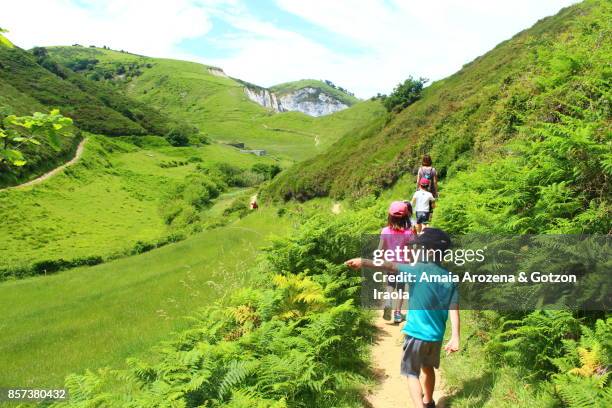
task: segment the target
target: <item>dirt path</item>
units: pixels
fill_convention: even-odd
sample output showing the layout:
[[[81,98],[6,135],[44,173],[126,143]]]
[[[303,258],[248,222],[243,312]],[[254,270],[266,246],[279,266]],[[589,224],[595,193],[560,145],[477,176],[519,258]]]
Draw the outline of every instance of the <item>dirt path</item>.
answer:
[[[407,383],[407,379],[400,374],[400,361],[402,349],[401,349],[403,337],[400,331],[402,325],[394,325],[380,317],[376,320],[375,324],[379,331],[379,336],[372,350],[372,356],[376,374],[379,378],[379,384],[366,399],[372,408],[413,408],[410,398]],[[437,403],[439,408],[444,408],[444,404],[440,399],[443,395],[440,386],[440,372],[436,370],[436,391],[434,394],[434,399]]]
[[[67,167],[77,162],[82,155],[87,138],[84,138],[79,144],[76,151],[75,156],[71,160],[56,168],[42,175],[37,178],[27,182],[19,185],[6,188],[7,189],[14,189],[21,188],[38,184],[47,179],[53,176],[61,171]]]

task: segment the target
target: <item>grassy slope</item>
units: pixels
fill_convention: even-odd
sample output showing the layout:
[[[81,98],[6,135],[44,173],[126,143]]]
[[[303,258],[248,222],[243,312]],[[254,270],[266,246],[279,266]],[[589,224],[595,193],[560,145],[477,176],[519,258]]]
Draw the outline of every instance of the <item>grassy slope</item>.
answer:
[[[535,392],[534,387],[527,383],[522,383],[520,379],[525,375],[517,369],[512,367],[498,367],[492,368],[485,357],[488,352],[485,348],[483,339],[488,335],[482,332],[477,317],[484,312],[462,311],[461,315],[463,340],[461,352],[448,356],[443,356],[441,363],[441,368],[444,374],[447,395],[445,398],[446,404],[458,408],[512,408],[517,406],[535,408],[548,408],[558,406],[558,400],[543,392]]]
[[[588,74],[593,68],[605,67],[610,56],[609,42],[604,41],[609,32],[609,2],[588,1],[564,10],[554,17],[546,18],[463,67],[459,72],[426,88],[421,99],[397,115],[373,120],[360,130],[344,137],[325,153],[294,167],[276,180],[268,192],[275,197],[305,199],[318,195],[347,196],[361,195],[387,188],[406,172],[414,172],[419,164],[419,158],[425,151],[432,154],[435,164],[442,176],[463,170],[474,160],[487,161],[509,140],[517,136],[518,127],[540,123],[555,114],[555,107],[562,97],[569,108],[579,103],[562,94],[543,96],[534,77],[541,76],[560,77],[559,86],[572,79],[571,56],[556,58],[550,55],[551,48],[571,42],[573,32],[583,32],[594,43],[592,53],[585,56],[589,61],[580,67],[581,74]]]
[[[192,62],[151,58],[102,49],[78,47],[50,47],[49,52],[59,62],[66,64],[79,59],[94,58],[100,60],[99,65],[110,71],[119,64],[126,65],[130,63],[151,64],[151,68],[144,69],[142,74],[126,82],[118,81],[118,86],[125,87],[126,94],[198,127],[215,140],[245,142],[248,147],[266,149],[273,153],[297,161],[321,152],[330,144],[348,131],[379,116],[383,110],[379,103],[369,101],[360,103],[340,113],[319,118],[313,118],[298,112],[275,114],[248,99],[241,83],[230,78],[216,76],[210,73],[207,66]]]
[[[28,162],[24,167],[16,169],[12,173],[0,171],[0,187],[8,185],[13,185],[26,180],[53,168],[70,158],[75,151],[78,141],[77,137],[61,138],[61,147],[59,152],[55,151],[49,144],[43,141],[43,145],[39,148],[27,147],[23,150]],[[33,97],[23,92],[18,89],[0,74],[0,107],[9,108],[11,112],[17,115],[29,115],[33,112],[38,111],[43,112],[49,109]],[[0,55],[4,55],[5,52],[14,52],[15,48],[9,40],[0,35]],[[0,66],[4,66],[1,59]]]
[[[38,64],[34,56],[19,48],[5,44],[0,45],[0,107],[18,115],[29,115],[36,111],[47,111],[53,108],[59,108],[62,114],[73,118],[77,129],[108,135],[149,134],[165,134],[173,125],[173,121],[151,108],[122,95],[115,90],[100,83],[88,80],[82,76],[55,64],[48,58],[44,66]],[[25,152],[29,162],[26,166],[11,172],[2,171],[0,175],[0,187],[15,184],[32,178],[62,163],[72,156],[78,141],[78,136],[63,139],[62,147],[58,153],[45,143],[39,148],[27,148]]]
[[[11,48],[15,47],[14,46],[6,37],[1,34],[0,35],[0,46]]]
[[[62,173],[40,184],[25,188],[0,191],[0,212],[6,217],[0,227],[0,234],[5,237],[0,245],[0,267],[9,268],[49,259],[71,259],[95,255],[106,257],[123,253],[133,247],[137,241],[152,241],[166,236],[169,232],[160,215],[160,202],[166,194],[188,174],[194,171],[196,164],[169,168],[160,168],[159,163],[198,157],[206,163],[221,161],[243,167],[248,167],[257,162],[272,162],[268,159],[239,153],[235,149],[219,145],[209,145],[199,148],[147,147],[140,149],[129,143],[106,140],[102,137],[91,137],[79,162]]]
[[[602,180],[611,174],[598,164],[610,151],[609,71],[611,20],[610,2],[587,1],[544,20],[464,67],[460,72],[425,89],[423,99],[396,116],[374,122],[351,137],[345,137],[323,155],[299,164],[276,180],[269,192],[276,197],[306,199],[318,195],[349,196],[380,192],[382,201],[409,198],[414,188],[414,175],[420,154],[429,151],[445,178],[441,186],[441,204],[434,214],[434,223],[455,232],[478,231],[511,233],[522,230],[510,224],[520,215],[530,232],[543,233],[557,227],[577,228],[568,231],[606,233],[610,227],[609,195],[593,199]],[[463,312],[461,352],[443,359],[442,367],[449,396],[446,402],[454,407],[553,407],[561,404],[550,382],[528,380],[533,367],[508,364],[488,342],[492,334],[484,328],[477,312]],[[556,350],[539,350],[534,346],[509,351],[519,356],[540,351],[539,356],[551,357]],[[531,151],[556,139],[558,149],[542,150],[539,157]],[[545,163],[561,164],[565,161],[566,167],[556,166],[542,172]],[[600,217],[594,222],[584,214],[597,211]],[[520,155],[526,152],[532,154],[523,163]],[[600,190],[609,194],[609,186]],[[541,128],[549,132],[536,133]]]
[[[0,319],[0,384],[7,385],[60,387],[66,374],[109,365],[120,366],[128,356],[143,356],[150,347],[168,336],[169,332],[185,326],[186,322],[182,317],[193,314],[196,309],[221,299],[230,289],[245,285],[252,277],[245,274],[246,268],[251,266],[260,247],[265,245],[269,234],[282,234],[288,228],[286,218],[277,218],[273,209],[269,207],[228,226],[200,234],[182,242],[140,255],[88,268],[79,268],[53,275],[0,283],[0,307],[4,311]]]
[[[44,68],[36,62],[34,56],[19,48],[0,47],[0,61],[4,68],[0,73],[0,79],[10,84],[20,92],[34,98],[44,106],[59,108],[64,114],[73,118],[76,125],[84,130],[88,130],[106,134],[118,134],[119,128],[123,130],[122,134],[142,134],[146,132],[140,125],[107,106],[94,94],[84,92],[79,87]]]
[[[340,90],[332,87],[323,81],[311,79],[304,79],[301,80],[284,83],[273,86],[269,89],[273,92],[281,95],[287,93],[308,87],[319,89],[332,96],[349,106],[359,102],[359,99]]]

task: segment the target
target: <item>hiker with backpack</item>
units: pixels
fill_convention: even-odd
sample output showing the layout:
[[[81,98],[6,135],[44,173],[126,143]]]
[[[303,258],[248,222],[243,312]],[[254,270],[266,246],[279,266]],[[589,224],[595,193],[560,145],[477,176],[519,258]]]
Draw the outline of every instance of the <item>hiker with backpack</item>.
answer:
[[[411,245],[416,237],[415,231],[411,225],[412,207],[410,203],[402,201],[393,201],[388,209],[387,226],[381,230],[378,249],[387,250],[394,250],[397,248],[403,248]],[[384,320],[393,320],[393,323],[400,323],[404,318],[401,312],[403,302],[401,296],[396,302],[394,311],[392,307],[394,303],[390,299],[385,302],[383,313]],[[387,284],[387,290],[389,294],[394,291],[405,292],[405,284],[397,282]],[[393,310],[393,317],[391,314],[392,309]]]
[[[425,154],[422,159],[422,165],[418,169],[416,182],[418,191],[420,185],[421,179],[426,178],[429,182],[429,189],[428,191],[432,194],[434,198],[438,199],[438,178],[436,169],[432,165],[432,160],[429,154]]]

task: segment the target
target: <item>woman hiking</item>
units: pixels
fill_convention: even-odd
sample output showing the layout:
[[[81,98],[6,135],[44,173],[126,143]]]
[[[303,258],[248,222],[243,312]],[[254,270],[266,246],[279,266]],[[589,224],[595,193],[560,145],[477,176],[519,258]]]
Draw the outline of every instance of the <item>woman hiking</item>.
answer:
[[[429,189],[428,191],[432,194],[434,198],[438,199],[438,178],[436,169],[432,165],[432,160],[429,154],[425,154],[422,159],[422,164],[419,168],[417,173],[416,182],[416,188],[418,192],[421,184],[421,181],[423,178],[429,180]]]

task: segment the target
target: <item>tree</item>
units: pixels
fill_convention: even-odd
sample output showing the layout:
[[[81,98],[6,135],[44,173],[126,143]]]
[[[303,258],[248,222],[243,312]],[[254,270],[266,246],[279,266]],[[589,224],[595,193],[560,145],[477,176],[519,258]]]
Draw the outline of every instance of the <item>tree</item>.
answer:
[[[263,176],[265,180],[269,180],[275,177],[282,170],[278,165],[274,164],[257,163],[252,166],[251,170],[254,172]]]
[[[398,84],[390,95],[383,99],[383,104],[388,111],[400,111],[413,103],[419,99],[420,99],[422,90],[428,79],[424,78],[414,79],[411,76],[402,83]]]
[[[34,47],[31,51],[32,54],[36,57],[38,62],[41,62],[39,61],[48,57],[48,50],[44,47]]]
[[[45,138],[54,149],[59,150],[60,146],[59,136],[66,134],[66,131],[72,123],[71,119],[61,115],[59,110],[55,109],[48,114],[37,112],[30,116],[25,116],[5,115],[0,113],[1,120],[0,123],[0,164],[6,164],[14,166],[22,166],[27,163],[22,151],[23,147],[28,144],[35,145],[41,145],[41,138]]]
[[[171,145],[176,147],[185,146],[189,146],[189,135],[190,137],[189,131],[181,127],[175,128],[170,130],[166,136],[166,138]]]

